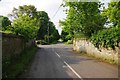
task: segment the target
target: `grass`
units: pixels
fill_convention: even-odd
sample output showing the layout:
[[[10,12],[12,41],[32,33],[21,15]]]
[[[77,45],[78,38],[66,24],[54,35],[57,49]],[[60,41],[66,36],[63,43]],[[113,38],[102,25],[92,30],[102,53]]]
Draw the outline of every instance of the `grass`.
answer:
[[[0,30],[1,33],[14,33],[12,31],[8,30],[4,31]]]
[[[73,41],[71,40],[66,41],[68,42],[64,42],[64,44],[73,44]]]
[[[4,63],[3,68],[3,73],[2,74],[3,78],[15,78],[19,76],[23,71],[24,73],[25,68],[26,70],[28,66],[33,59],[35,54],[37,51],[37,47],[32,47],[27,49],[26,49],[20,54],[22,55],[16,56],[15,56],[11,59],[9,59],[5,62],[9,63],[5,65]]]
[[[76,52],[78,53],[82,56],[85,56],[98,60],[98,61],[108,63],[113,65],[118,66],[120,65],[120,63],[118,63],[113,60],[109,59],[104,59],[106,58],[95,56],[97,55],[88,54],[84,52]]]

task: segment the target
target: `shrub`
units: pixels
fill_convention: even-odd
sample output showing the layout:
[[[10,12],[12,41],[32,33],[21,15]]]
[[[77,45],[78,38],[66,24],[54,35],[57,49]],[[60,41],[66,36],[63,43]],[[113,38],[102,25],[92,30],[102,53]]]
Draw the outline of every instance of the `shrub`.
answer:
[[[114,27],[106,29],[100,31],[96,34],[95,35],[94,33],[90,39],[93,44],[97,47],[99,48],[102,47],[115,49],[115,46],[118,46],[118,44],[120,41],[120,28]]]

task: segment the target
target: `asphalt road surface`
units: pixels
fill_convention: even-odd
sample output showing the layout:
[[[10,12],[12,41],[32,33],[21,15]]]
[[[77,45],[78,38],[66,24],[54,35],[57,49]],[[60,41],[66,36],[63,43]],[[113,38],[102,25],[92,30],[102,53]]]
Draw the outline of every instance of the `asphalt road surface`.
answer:
[[[118,70],[117,66],[109,65],[111,64],[104,63],[88,57],[82,56],[72,51],[72,45],[65,45],[61,43],[57,44],[51,45],[39,45],[40,48],[36,54],[34,59],[31,65],[29,70],[25,73],[24,72],[24,77],[27,78],[79,78],[84,80],[84,78],[118,78]]]

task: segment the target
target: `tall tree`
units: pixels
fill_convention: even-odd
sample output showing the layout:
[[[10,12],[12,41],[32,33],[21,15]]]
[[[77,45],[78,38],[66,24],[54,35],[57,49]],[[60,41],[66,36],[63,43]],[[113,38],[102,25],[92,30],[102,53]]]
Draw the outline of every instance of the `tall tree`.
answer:
[[[44,39],[44,36],[48,34],[48,33],[49,19],[48,14],[44,11],[38,11],[37,14],[37,18],[38,22],[37,23],[39,27],[38,35],[37,39]]]
[[[12,14],[8,14],[15,19],[13,19],[12,30],[15,34],[24,36],[25,39],[28,40],[36,37],[37,31],[38,33],[38,28],[36,24],[37,21],[36,16],[37,16],[36,13],[36,8],[32,5],[26,5],[22,6],[19,6],[17,10],[17,8],[13,8]]]
[[[102,15],[107,17],[108,18],[107,23],[111,23],[114,25],[108,26],[109,27],[105,29],[100,31],[96,34],[92,35],[91,40],[91,41],[96,47],[101,48],[99,47],[104,47],[109,49],[113,48],[111,49],[114,49],[119,46],[120,38],[120,1],[118,2],[110,2],[108,6],[108,8],[107,8],[102,11]]]
[[[11,22],[7,17],[1,16],[0,17],[0,28],[1,26],[3,31],[4,31],[8,29],[8,25],[9,27],[11,24]]]
[[[37,35],[38,29],[39,28],[35,26],[36,19],[35,18],[33,19],[27,15],[23,15],[25,16],[19,16],[19,18],[15,19],[12,25],[13,29],[12,30],[15,34],[20,35],[22,35],[25,39],[27,41],[30,39],[32,39],[36,37]]]
[[[67,11],[67,19],[66,17],[65,21],[59,23],[62,23],[60,24],[66,27],[66,29],[71,33],[69,34],[74,34],[81,33],[85,35],[86,36],[90,37],[92,34],[97,32],[97,31],[102,29],[104,24],[105,24],[105,18],[101,16],[99,8],[100,5],[102,5],[96,2],[66,2],[65,5],[67,7],[69,7]]]
[[[113,23],[113,26],[119,26],[120,28],[120,1],[118,2],[113,2],[109,3],[108,8],[103,10],[103,14],[102,12],[103,15],[108,17],[109,23]]]
[[[22,6],[19,6],[17,10],[17,8],[13,8],[12,13],[7,15],[13,18],[13,19],[17,18],[22,15],[28,15],[30,17],[36,17],[36,13],[37,15],[35,6],[31,5],[26,5]]]
[[[69,39],[66,37],[70,34],[63,29],[61,33],[61,39],[65,42],[67,42]],[[70,39],[71,39],[71,38],[70,37]]]
[[[50,37],[50,41],[51,43],[57,41],[60,37],[60,36],[57,29],[55,27],[54,23],[50,21],[49,24],[49,34],[48,34]]]
[[[39,27],[39,29],[37,39],[47,41],[45,42],[51,43],[58,40],[60,36],[59,35],[58,30],[56,29],[54,24],[52,24],[54,23],[50,21],[49,18],[48,14],[44,11],[38,11],[37,14],[37,21],[38,19],[37,24]]]

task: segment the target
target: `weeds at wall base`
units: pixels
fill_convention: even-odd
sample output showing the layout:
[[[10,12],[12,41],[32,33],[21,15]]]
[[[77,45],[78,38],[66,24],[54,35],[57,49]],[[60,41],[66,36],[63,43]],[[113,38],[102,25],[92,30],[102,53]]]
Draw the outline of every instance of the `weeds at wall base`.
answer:
[[[9,64],[4,64],[3,67],[2,77],[5,78],[15,78],[21,74],[23,71],[24,73],[24,71],[28,66],[28,65],[31,61],[35,54],[37,50],[37,47],[32,47],[25,49],[19,56],[15,56],[11,59],[5,60],[9,62]],[[4,61],[3,63],[5,63]]]

